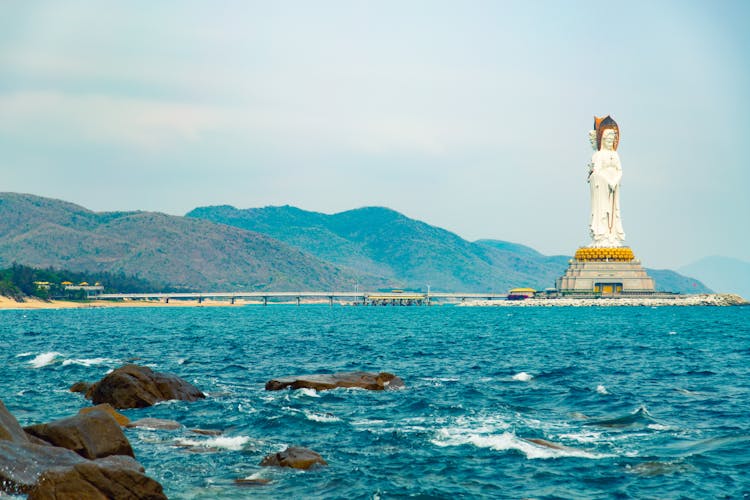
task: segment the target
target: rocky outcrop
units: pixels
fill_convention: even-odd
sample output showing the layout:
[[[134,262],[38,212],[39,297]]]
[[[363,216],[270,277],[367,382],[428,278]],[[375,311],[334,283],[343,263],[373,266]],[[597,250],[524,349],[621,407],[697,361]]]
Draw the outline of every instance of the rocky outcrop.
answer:
[[[167,498],[160,484],[143,474],[143,468],[135,461],[121,455],[100,460],[82,462],[69,467],[58,467],[50,469],[41,474],[36,484],[29,493],[28,500],[99,499],[129,499],[158,500]]]
[[[27,435],[0,400],[0,492],[15,494],[29,494],[28,499],[39,500],[106,499],[110,498],[162,500],[166,498],[159,483],[145,475],[142,466],[130,456],[114,455],[94,460],[90,460],[68,449],[48,444],[43,445],[32,442],[36,437]],[[108,419],[108,425],[123,433],[112,417],[100,410],[86,415],[75,416],[85,421]],[[99,449],[107,448],[100,443],[92,446]],[[86,429],[85,425],[76,430]]]
[[[467,300],[457,305],[462,306],[496,306],[519,307],[551,307],[555,306],[578,307],[602,307],[635,306],[655,307],[666,306],[746,306],[750,305],[743,297],[733,294],[690,294],[666,296],[661,297],[657,295],[653,297],[644,296],[638,297],[626,297],[572,298],[536,298],[516,301],[496,300]]]
[[[85,394],[90,388],[91,384],[86,382],[80,381],[75,383],[69,388],[70,392],[81,393]]]
[[[292,389],[309,388],[320,391],[338,388],[361,388],[369,390],[379,390],[399,388],[404,387],[404,382],[400,377],[386,372],[377,373],[358,371],[329,374],[316,374],[272,379],[266,383],[265,389],[271,391],[280,390],[288,387]]]
[[[7,409],[1,399],[0,401],[0,441],[8,441],[22,443],[28,443],[29,439],[23,429],[15,418]]]
[[[125,427],[132,428],[144,428],[154,430],[175,430],[181,428],[182,426],[179,422],[172,420],[147,417],[128,423]]]
[[[309,449],[300,447],[289,447],[286,450],[266,456],[259,465],[264,466],[270,466],[287,467],[306,470],[316,466],[324,466],[328,465],[321,455]]]
[[[116,420],[103,409],[99,409],[48,423],[29,426],[23,429],[28,433],[53,445],[71,450],[85,458],[92,459],[101,458],[113,455],[126,455],[134,457],[134,453],[130,444]]]
[[[159,401],[176,400],[194,401],[206,397],[200,390],[188,382],[174,375],[156,372],[147,367],[129,364],[112,371],[100,381],[92,385],[85,395],[95,404],[108,403],[117,409],[140,408],[151,406]]]
[[[116,411],[111,405],[107,403],[103,403],[92,407],[86,407],[79,410],[78,414],[84,414],[89,413],[93,411],[103,411],[111,415],[117,422],[121,426],[126,426],[130,423],[130,419],[124,415]]]

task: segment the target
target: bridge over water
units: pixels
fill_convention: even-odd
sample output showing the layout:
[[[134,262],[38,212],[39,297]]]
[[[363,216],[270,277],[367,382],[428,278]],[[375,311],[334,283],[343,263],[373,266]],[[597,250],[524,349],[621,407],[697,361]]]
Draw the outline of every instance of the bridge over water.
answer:
[[[372,305],[427,305],[436,300],[463,301],[468,299],[487,300],[503,300],[507,298],[507,294],[481,293],[443,292],[424,293],[402,292],[343,292],[304,291],[300,292],[191,292],[157,293],[98,294],[94,297],[101,300],[161,300],[167,303],[171,300],[195,300],[200,303],[207,299],[230,301],[233,305],[237,300],[254,300],[267,305],[269,300],[276,300],[300,303],[304,300],[328,300],[331,305],[335,300]]]

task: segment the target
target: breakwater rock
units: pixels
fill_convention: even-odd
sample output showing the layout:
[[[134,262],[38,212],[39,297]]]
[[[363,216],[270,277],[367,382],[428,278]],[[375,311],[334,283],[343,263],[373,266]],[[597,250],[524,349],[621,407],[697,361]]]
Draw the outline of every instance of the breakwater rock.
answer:
[[[0,492],[15,494],[27,494],[30,500],[47,500],[81,498],[101,499],[110,498],[141,498],[155,500],[167,499],[160,484],[144,474],[144,468],[130,455],[109,455],[104,458],[88,459],[67,448],[49,444],[26,433],[15,418],[0,400]],[[64,422],[62,426],[56,424],[57,429],[64,427],[72,428],[74,433],[92,449],[104,450],[112,446],[100,440],[109,438],[98,434],[82,437],[79,432],[86,429],[95,429],[96,425],[70,425]],[[113,417],[102,411],[75,416],[83,420],[108,419],[108,427],[122,432]]]
[[[286,388],[297,389],[308,388],[320,391],[338,388],[361,388],[369,390],[379,390],[392,389],[404,387],[404,383],[401,378],[393,374],[385,372],[376,373],[370,372],[358,371],[354,372],[345,372],[329,374],[316,374],[285,377],[269,380],[264,387],[269,391],[280,390]]]
[[[55,446],[65,448],[75,452],[85,458],[91,459],[102,458],[113,455],[125,455],[134,457],[134,453],[129,442],[115,418],[104,410],[100,409],[43,424],[38,424],[25,427],[23,431]]]
[[[652,307],[667,306],[735,306],[750,305],[743,297],[733,294],[696,294],[692,295],[677,295],[665,297],[614,297],[584,298],[535,298],[515,301],[497,300],[473,300],[462,302],[459,306],[543,307],[566,306],[570,307],[625,306],[648,306]]]
[[[264,466],[269,466],[288,467],[298,469],[306,470],[316,466],[324,466],[328,465],[321,455],[314,451],[306,448],[298,447],[288,447],[286,450],[266,456],[259,465]]]
[[[174,400],[195,401],[206,396],[195,386],[175,375],[155,372],[149,368],[132,364],[128,364],[115,370],[107,375],[100,381],[94,384],[87,390],[85,397],[92,400],[94,404],[108,403],[117,409],[140,408],[151,406],[160,401]]]

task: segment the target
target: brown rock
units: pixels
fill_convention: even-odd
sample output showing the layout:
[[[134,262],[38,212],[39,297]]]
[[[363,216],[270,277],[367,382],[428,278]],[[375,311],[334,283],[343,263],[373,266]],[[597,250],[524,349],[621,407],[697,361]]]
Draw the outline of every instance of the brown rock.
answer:
[[[404,381],[395,375],[385,372],[378,373],[358,371],[356,372],[346,372],[330,374],[316,374],[291,377],[284,377],[270,380],[265,384],[265,389],[271,391],[284,389],[288,387],[292,389],[309,388],[320,391],[342,387],[347,388],[356,387],[371,390],[380,390],[404,387]]]
[[[243,486],[260,486],[269,484],[272,480],[265,478],[240,478],[234,480],[235,484]]]
[[[28,438],[23,429],[15,418],[7,409],[1,399],[0,401],[0,441],[10,441],[20,443],[28,443]]]
[[[162,487],[159,483],[143,474],[143,469],[133,459],[129,462],[122,459],[127,457],[110,457],[102,460],[82,462],[68,467],[57,467],[48,470],[41,475],[36,485],[29,493],[28,500],[77,500],[138,499],[159,500],[167,498]]]
[[[100,409],[47,423],[29,426],[25,428],[26,432],[41,439],[53,445],[71,450],[83,457],[91,459],[100,458],[112,455],[127,455],[133,457],[134,453],[130,444],[116,420],[104,410]]]
[[[124,415],[116,411],[111,405],[107,403],[103,403],[92,407],[86,407],[79,410],[78,414],[85,414],[89,413],[93,411],[100,410],[104,411],[112,416],[117,422],[121,426],[126,426],[130,421],[130,419]]]
[[[84,394],[88,391],[91,386],[91,384],[86,382],[80,381],[75,383],[69,388],[70,392],[80,393],[84,393]]]
[[[161,485],[143,474],[143,468],[130,456],[117,455],[95,460],[88,460],[70,450],[61,447],[31,443],[16,420],[0,401],[0,432],[11,439],[0,439],[0,492],[15,494],[29,494],[29,498],[35,500],[74,500],[119,498],[128,499],[165,499]],[[109,419],[111,424],[121,431],[112,418],[99,410],[90,414]],[[40,485],[40,478],[45,478]]]
[[[527,438],[526,441],[545,447],[557,450],[564,450],[568,447],[566,447],[557,443],[554,443],[543,439],[535,438]]]
[[[224,433],[220,430],[206,429],[190,429],[191,432],[202,435],[211,436],[218,436]]]
[[[40,475],[48,469],[58,466],[69,466],[86,460],[70,450],[58,447],[6,441],[0,441],[0,486],[0,490],[9,493],[27,493],[37,482]]]
[[[189,401],[205,398],[204,394],[190,383],[174,375],[155,372],[149,368],[130,364],[117,369],[107,375],[99,382],[93,384],[86,395],[94,404],[107,403],[118,409],[148,407],[160,401],[173,400],[175,399]]]
[[[262,466],[270,466],[289,467],[297,469],[309,469],[315,466],[324,466],[328,465],[321,455],[311,450],[300,447],[290,447],[283,451],[269,455],[264,458],[260,464]]]
[[[172,420],[153,418],[143,418],[129,423],[126,427],[131,428],[137,427],[158,430],[173,430],[181,428],[182,426],[179,422]]]

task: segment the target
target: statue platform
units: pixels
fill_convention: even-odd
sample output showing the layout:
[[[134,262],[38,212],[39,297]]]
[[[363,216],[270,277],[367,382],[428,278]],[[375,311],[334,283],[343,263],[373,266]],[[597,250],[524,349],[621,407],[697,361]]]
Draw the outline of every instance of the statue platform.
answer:
[[[607,296],[618,295],[651,294],[655,292],[655,284],[653,280],[635,257],[631,249],[626,247],[608,247],[604,248],[588,247],[583,247],[578,249],[574,258],[569,261],[569,266],[565,274],[556,280],[556,288],[561,295],[572,294],[598,294]]]

